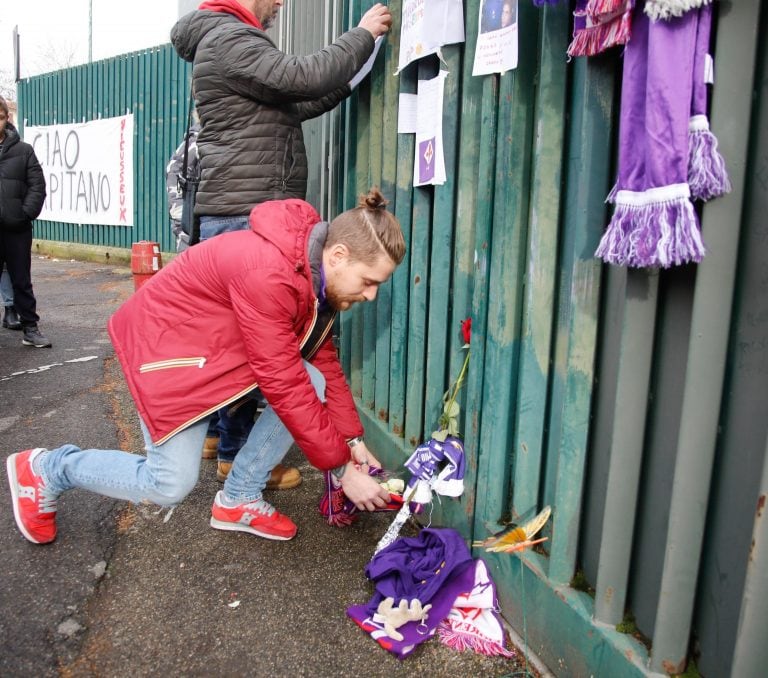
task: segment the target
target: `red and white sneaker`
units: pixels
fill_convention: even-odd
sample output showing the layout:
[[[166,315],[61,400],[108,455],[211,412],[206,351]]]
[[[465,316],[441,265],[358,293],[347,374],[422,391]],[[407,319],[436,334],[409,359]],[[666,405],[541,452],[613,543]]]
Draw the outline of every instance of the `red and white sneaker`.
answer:
[[[9,455],[7,459],[7,472],[12,498],[14,515],[18,528],[26,539],[33,543],[42,544],[52,542],[56,536],[56,512],[57,496],[52,494],[47,490],[42,477],[33,470],[32,462],[37,455],[45,451],[42,447]]]
[[[213,504],[210,525],[216,529],[232,531],[242,531],[273,540],[291,540],[297,532],[297,527],[291,519],[280,513],[270,504],[262,499],[232,507],[227,507],[221,504],[221,491],[218,491]]]

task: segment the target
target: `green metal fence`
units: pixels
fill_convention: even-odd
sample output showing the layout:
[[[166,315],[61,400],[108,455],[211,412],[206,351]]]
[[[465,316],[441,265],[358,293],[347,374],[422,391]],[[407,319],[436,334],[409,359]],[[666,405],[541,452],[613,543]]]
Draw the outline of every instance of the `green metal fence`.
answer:
[[[471,77],[480,1],[465,2],[467,44],[444,47],[441,60],[426,58],[395,76],[401,0],[388,3],[396,19],[383,59],[348,105],[345,171],[340,209],[351,207],[368,185],[381,184],[408,237],[409,255],[374,304],[348,313],[342,323],[342,354],[372,443],[391,465],[398,465],[436,425],[442,394],[462,364],[460,319],[473,317],[470,371],[461,406],[468,463],[466,495],[434,505],[431,522],[456,527],[468,538],[481,538],[509,519],[523,520],[548,503],[554,508],[546,548],[520,556],[488,556],[507,618],[559,676],[611,676],[677,673],[694,657],[703,675],[758,676],[766,661],[766,634],[749,625],[768,604],[765,582],[753,560],[764,528],[754,510],[765,497],[766,407],[757,418],[736,414],[735,403],[765,403],[768,392],[761,352],[750,357],[761,368],[749,378],[738,368],[766,342],[764,301],[757,293],[757,272],[768,261],[763,229],[743,198],[765,202],[764,155],[753,157],[753,175],[743,173],[760,115],[752,109],[752,83],[763,87],[764,65],[756,57],[759,2],[719,5],[718,76],[711,117],[731,169],[734,193],[706,206],[701,217],[709,252],[704,264],[661,273],[604,267],[592,256],[609,216],[604,200],[612,183],[620,70],[620,52],[565,62],[571,27],[569,9],[520,3],[520,67],[502,76]],[[398,92],[415,92],[416,80],[433,77],[440,67],[448,71],[442,124],[448,182],[438,187],[412,188],[413,138],[396,132]],[[354,25],[371,1],[346,4],[346,25]],[[737,251],[739,227],[754,246]],[[743,267],[751,281],[734,285],[734,274]],[[731,299],[741,315],[730,322]]]
[[[134,226],[86,225],[44,221],[36,221],[34,237],[45,240],[124,248],[130,248],[132,243],[143,239],[159,242],[163,251],[176,251],[169,221],[165,189],[165,169],[170,156],[180,142],[186,129],[191,65],[180,60],[170,44],[26,79],[20,82],[18,88],[20,126],[60,124],[92,120],[133,113],[135,125],[134,154]]]

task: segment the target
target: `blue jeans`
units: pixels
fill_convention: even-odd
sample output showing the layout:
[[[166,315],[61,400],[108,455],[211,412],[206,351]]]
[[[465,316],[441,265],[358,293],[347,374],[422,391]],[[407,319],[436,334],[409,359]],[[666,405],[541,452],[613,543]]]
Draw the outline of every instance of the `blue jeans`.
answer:
[[[245,443],[253,426],[257,413],[258,401],[249,397],[231,406],[220,409],[214,416],[216,420],[216,433],[219,437],[219,442],[217,450],[218,461],[232,463],[237,453]],[[253,397],[261,397],[259,391],[254,391]]]
[[[134,502],[148,501],[163,506],[175,506],[189,494],[197,483],[201,461],[200,451],[206,434],[208,423],[207,417],[181,431],[159,446],[152,442],[144,422],[140,422],[145,442],[146,456],[115,450],[82,449],[70,444],[51,450],[40,458],[40,471],[49,489],[57,495],[74,488],[86,489],[106,496]],[[271,406],[267,406],[251,430],[235,461],[224,485],[226,497],[245,504],[260,498],[272,468],[283,459],[293,443],[293,438],[277,416]],[[320,399],[325,401],[325,379],[317,369],[305,362],[311,380]]]
[[[249,215],[243,216],[200,216],[200,240],[201,242],[223,233],[249,229]]]

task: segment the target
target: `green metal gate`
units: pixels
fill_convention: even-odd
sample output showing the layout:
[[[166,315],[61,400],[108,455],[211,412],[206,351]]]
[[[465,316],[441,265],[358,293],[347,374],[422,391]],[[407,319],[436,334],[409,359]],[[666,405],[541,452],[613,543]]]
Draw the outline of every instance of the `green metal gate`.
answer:
[[[87,121],[133,113],[135,125],[134,154],[134,188],[135,202],[133,227],[36,221],[34,237],[45,240],[130,249],[132,243],[143,239],[159,242],[164,252],[175,252],[175,243],[169,222],[165,184],[165,171],[169,158],[182,139],[186,129],[191,65],[179,59],[170,44],[22,80],[18,85],[20,126],[61,124]]]
[[[746,281],[734,288],[735,270],[750,271],[752,286],[768,261],[764,231],[744,198],[765,202],[764,176],[745,174],[748,140],[757,140],[752,81],[761,85],[762,61],[754,68],[760,18],[758,1],[719,4],[718,76],[711,119],[731,169],[734,192],[704,207],[702,224],[710,252],[703,264],[660,273],[604,267],[592,256],[609,216],[604,201],[612,183],[621,54],[565,62],[572,23],[567,6],[539,8],[520,2],[520,67],[502,76],[471,77],[480,1],[465,2],[466,44],[444,47],[441,60],[427,57],[395,77],[401,1],[388,3],[396,19],[383,60],[348,105],[341,210],[374,183],[382,187],[408,236],[409,255],[374,304],[347,314],[342,324],[342,355],[365,421],[367,436],[392,466],[398,464],[435,428],[443,392],[462,364],[460,319],[473,317],[470,372],[462,402],[463,430],[469,464],[465,496],[435,505],[431,522],[456,527],[469,539],[483,537],[509,519],[522,520],[549,503],[554,509],[546,549],[520,556],[488,556],[507,618],[558,676],[610,676],[680,673],[694,656],[703,675],[758,676],[766,660],[766,632],[750,624],[768,605],[765,577],[751,559],[761,550],[754,508],[765,495],[766,406],[752,419],[734,414],[732,402],[768,402],[765,371],[747,378],[737,367],[745,362],[742,334],[749,322],[750,347],[766,346],[764,301]],[[398,93],[415,92],[416,80],[431,77],[447,69],[443,125],[447,183],[438,187],[412,188],[413,137],[396,133]],[[344,25],[354,25],[371,2],[350,1]],[[753,245],[737,254],[740,227]],[[732,298],[741,314],[730,323]],[[716,581],[725,570],[737,581]],[[750,464],[737,472],[727,470],[743,462]],[[715,492],[709,489],[714,464]]]

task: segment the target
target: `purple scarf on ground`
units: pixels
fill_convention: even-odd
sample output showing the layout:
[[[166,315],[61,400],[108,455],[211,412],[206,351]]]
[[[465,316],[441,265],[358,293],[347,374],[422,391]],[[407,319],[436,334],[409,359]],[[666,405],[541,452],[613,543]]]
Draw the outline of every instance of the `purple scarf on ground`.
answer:
[[[632,39],[625,50],[620,119],[618,180],[608,199],[617,206],[595,255],[609,263],[633,267],[665,267],[700,261],[706,252],[691,197],[712,197],[720,194],[729,187],[722,160],[702,159],[697,164],[714,170],[692,194],[689,178],[689,164],[694,165],[698,161],[689,159],[689,133],[692,110],[700,128],[700,109],[706,105],[703,66],[708,48],[711,14],[709,7],[687,13],[683,16],[669,21],[653,22],[637,7],[632,18]],[[700,145],[716,153],[716,142]],[[723,172],[719,178],[713,177],[718,170]]]
[[[457,531],[447,528],[423,528],[416,537],[402,537],[377,553],[366,568],[366,576],[375,583],[376,591],[367,605],[350,606],[347,610],[347,615],[384,648],[402,659],[409,655],[418,645],[434,635],[440,622],[447,617],[459,595],[472,590],[475,583],[475,565],[465,541]],[[381,602],[388,597],[393,598],[395,607],[402,600],[419,600],[423,606],[432,604],[425,622],[409,622],[397,629],[404,639],[398,640],[388,637],[382,625],[373,619]]]

